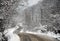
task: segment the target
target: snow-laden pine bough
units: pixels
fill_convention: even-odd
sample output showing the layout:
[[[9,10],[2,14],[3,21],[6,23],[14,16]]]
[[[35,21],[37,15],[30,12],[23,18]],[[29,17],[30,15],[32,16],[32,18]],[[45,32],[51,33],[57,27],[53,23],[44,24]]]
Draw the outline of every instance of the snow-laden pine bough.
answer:
[[[30,33],[28,33],[24,32],[26,33],[20,32],[16,34],[16,33],[13,32],[19,28],[17,27],[13,28],[11,28],[4,31],[5,38],[6,36],[8,39],[8,41],[57,41],[55,38],[47,36],[48,35],[40,35],[42,34],[38,35]]]

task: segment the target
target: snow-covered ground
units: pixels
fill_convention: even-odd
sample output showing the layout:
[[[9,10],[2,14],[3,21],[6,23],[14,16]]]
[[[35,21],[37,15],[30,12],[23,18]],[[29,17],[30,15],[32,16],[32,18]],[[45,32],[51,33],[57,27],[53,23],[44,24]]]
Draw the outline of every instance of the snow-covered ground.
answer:
[[[19,39],[19,36],[16,33],[13,32],[18,30],[17,29],[19,29],[19,26],[17,25],[16,27],[7,29],[4,31],[5,36],[8,37],[8,41],[19,41],[20,39]],[[46,33],[41,32],[41,30],[40,31],[39,30],[35,32],[32,31],[28,31],[28,30],[24,31],[24,29],[21,29],[21,31],[19,33],[30,33],[30,34],[36,34],[36,35],[45,35],[53,38],[57,38],[58,40],[60,40],[60,34],[55,34],[55,33],[48,31]],[[23,26],[23,25],[22,25]],[[42,29],[42,28],[41,29]],[[44,29],[43,30],[44,30]]]

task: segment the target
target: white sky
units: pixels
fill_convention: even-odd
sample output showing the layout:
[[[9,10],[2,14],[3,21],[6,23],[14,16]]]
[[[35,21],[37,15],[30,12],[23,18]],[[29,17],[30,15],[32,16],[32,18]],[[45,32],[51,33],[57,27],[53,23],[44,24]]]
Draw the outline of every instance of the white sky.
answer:
[[[25,10],[27,8],[35,5],[38,4],[39,1],[42,2],[43,0],[29,0],[25,1],[23,0],[19,3],[19,7],[18,5],[17,9],[19,12]]]
[[[36,5],[39,1],[43,1],[41,0],[28,0],[28,6],[31,6]]]

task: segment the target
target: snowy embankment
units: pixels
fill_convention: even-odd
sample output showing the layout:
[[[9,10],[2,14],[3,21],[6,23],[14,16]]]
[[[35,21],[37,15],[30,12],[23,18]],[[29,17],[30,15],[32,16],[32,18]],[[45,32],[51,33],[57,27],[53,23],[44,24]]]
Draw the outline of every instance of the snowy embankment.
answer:
[[[19,36],[15,33],[14,32],[15,30],[16,32],[18,28],[19,30],[19,26],[17,25],[16,27],[7,29],[4,31],[5,36],[8,37],[8,41],[20,41],[20,40]],[[39,32],[39,30],[35,32],[26,30],[27,31],[24,31],[23,27],[19,33],[28,33],[38,35],[42,35],[47,36],[53,38],[57,39],[56,38],[59,40],[60,40],[59,36],[60,38],[60,35],[56,34],[52,32],[48,31],[45,33],[41,32],[41,29]],[[22,25],[18,24],[21,26],[24,26]],[[40,28],[43,30],[45,29]],[[42,25],[42,27],[43,27],[43,26]]]
[[[60,40],[60,34],[58,34],[60,33],[56,34],[53,32],[48,31],[44,32],[41,31],[42,28],[42,30],[44,30],[42,27],[41,29],[40,30],[35,31],[37,32],[32,31],[28,31],[28,30],[25,32],[23,28],[20,32],[20,33],[24,32],[23,33],[27,33],[39,35],[45,35],[50,37],[55,38],[59,40]],[[37,26],[37,28],[38,28],[38,27]]]

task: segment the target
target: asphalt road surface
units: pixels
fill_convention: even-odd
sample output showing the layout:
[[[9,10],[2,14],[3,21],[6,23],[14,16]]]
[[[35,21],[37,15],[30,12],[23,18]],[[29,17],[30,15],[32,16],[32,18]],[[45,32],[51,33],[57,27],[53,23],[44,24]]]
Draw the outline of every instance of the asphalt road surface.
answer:
[[[21,41],[58,41],[56,39],[49,37],[45,35],[37,35],[26,33],[19,33],[18,36],[19,36]]]

